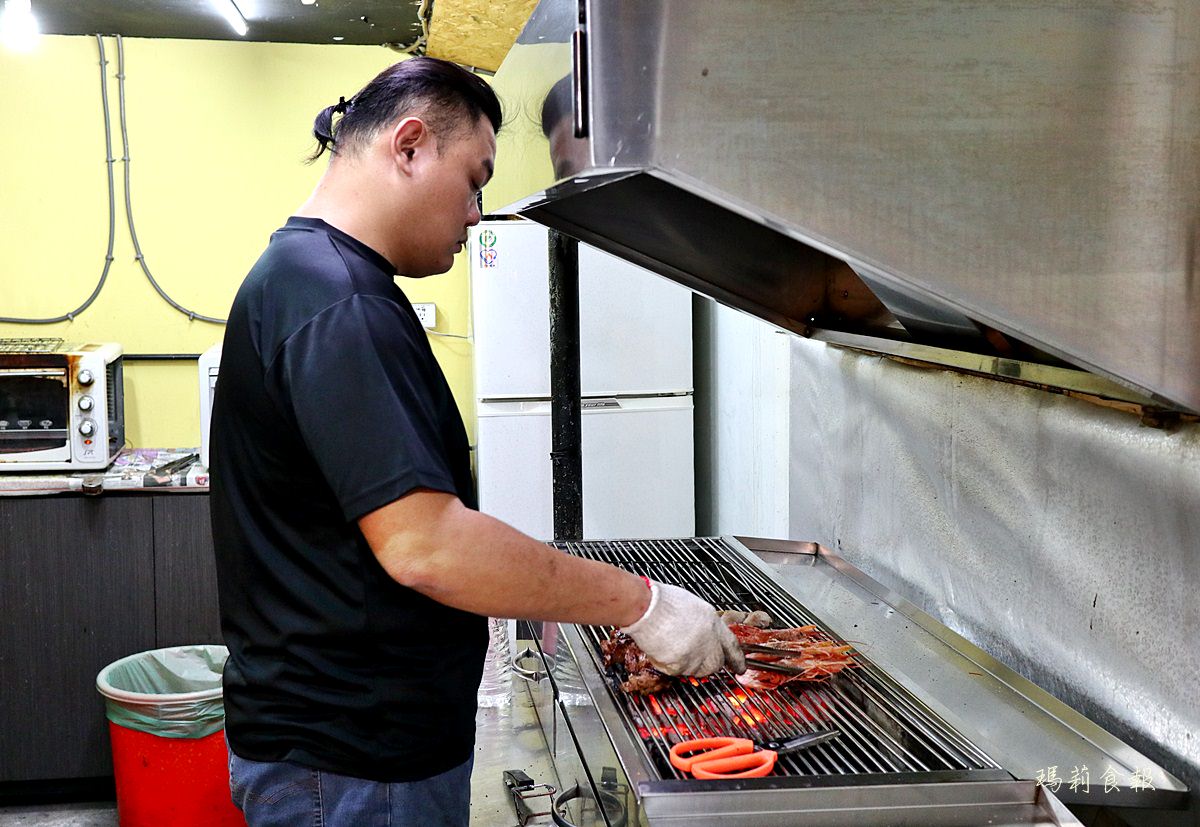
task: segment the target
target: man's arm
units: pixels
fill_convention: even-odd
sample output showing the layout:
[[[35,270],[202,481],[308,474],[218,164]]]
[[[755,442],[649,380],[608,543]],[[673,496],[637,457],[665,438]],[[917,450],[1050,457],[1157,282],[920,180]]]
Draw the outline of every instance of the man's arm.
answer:
[[[467,508],[454,495],[420,488],[360,519],[358,524],[378,560],[393,579],[441,603],[481,615],[628,627],[640,618],[649,606],[651,594],[642,578],[609,565],[568,555],[537,541],[494,518]]]
[[[420,488],[360,519],[358,524],[379,562],[394,580],[446,605],[482,615],[624,627],[657,666],[669,674],[708,675],[725,665],[741,673],[746,663],[735,639],[710,604],[683,589],[655,582],[649,590],[642,578],[609,565],[564,554],[529,537],[498,520],[465,507],[456,496]]]

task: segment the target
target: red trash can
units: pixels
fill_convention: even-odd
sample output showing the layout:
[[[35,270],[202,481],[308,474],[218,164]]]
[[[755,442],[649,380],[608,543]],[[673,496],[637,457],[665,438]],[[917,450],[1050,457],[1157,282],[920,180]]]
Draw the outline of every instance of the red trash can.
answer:
[[[126,657],[103,668],[97,678],[97,688],[104,697],[111,741],[120,827],[245,827],[245,820],[232,801],[229,788],[227,748],[225,744],[221,676],[228,653],[224,646],[198,645],[153,650]]]

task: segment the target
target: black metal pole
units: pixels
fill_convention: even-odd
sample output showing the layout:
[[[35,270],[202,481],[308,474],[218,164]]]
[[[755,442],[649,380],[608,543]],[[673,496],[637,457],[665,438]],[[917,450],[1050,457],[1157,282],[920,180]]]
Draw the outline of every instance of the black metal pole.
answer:
[[[550,344],[550,360],[552,411],[552,452],[554,540],[559,541],[580,540],[583,534],[581,427],[581,410],[578,244],[576,240],[551,230],[549,234]]]

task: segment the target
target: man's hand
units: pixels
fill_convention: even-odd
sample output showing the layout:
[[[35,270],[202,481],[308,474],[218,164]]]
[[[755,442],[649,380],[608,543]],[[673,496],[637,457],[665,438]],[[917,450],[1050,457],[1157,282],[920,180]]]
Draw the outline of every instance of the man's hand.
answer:
[[[652,596],[649,607],[640,619],[621,630],[631,636],[659,670],[670,675],[706,676],[725,666],[739,674],[746,670],[745,658],[732,633],[710,604],[682,588],[651,581]]]

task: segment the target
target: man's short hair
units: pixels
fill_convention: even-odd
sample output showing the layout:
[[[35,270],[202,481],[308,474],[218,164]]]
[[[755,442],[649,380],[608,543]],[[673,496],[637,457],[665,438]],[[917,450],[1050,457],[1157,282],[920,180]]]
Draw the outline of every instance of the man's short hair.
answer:
[[[441,140],[452,136],[460,130],[472,128],[480,117],[487,117],[495,132],[499,132],[502,122],[501,106],[492,88],[482,79],[455,63],[430,57],[418,57],[398,62],[384,70],[351,98],[325,108],[315,119],[313,133],[319,146],[308,160],[313,162],[327,149],[333,154],[364,145],[382,130],[407,116],[420,116]],[[445,141],[439,140],[439,151],[445,147]]]

